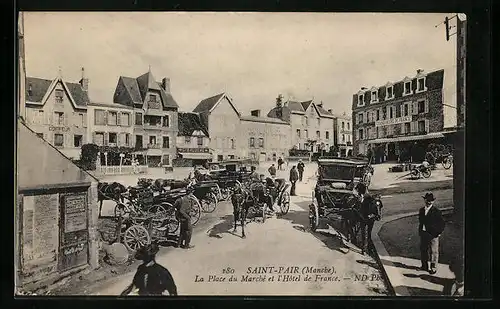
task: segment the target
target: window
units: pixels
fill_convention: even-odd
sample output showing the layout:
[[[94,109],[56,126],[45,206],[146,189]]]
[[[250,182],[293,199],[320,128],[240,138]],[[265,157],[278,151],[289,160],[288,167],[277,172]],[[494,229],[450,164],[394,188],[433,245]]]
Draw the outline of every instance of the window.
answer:
[[[345,142],[345,134],[342,134],[342,142]]]
[[[63,90],[59,89],[55,90],[55,98],[56,102],[61,103],[63,102],[63,98],[64,94]]]
[[[304,116],[304,122],[305,126],[308,126],[308,117],[306,116]]]
[[[425,101],[421,100],[417,102],[418,106],[418,111],[419,115],[421,113],[425,113]]]
[[[406,133],[410,133],[411,131],[410,123],[404,123],[404,129],[403,131],[406,135]]]
[[[95,125],[105,125],[105,112],[102,110],[95,110]]]
[[[186,144],[190,144],[191,142],[191,137],[190,136],[186,136],[184,137],[184,141]]]
[[[358,124],[362,124],[363,122],[363,113],[359,113],[358,116]]]
[[[342,120],[341,125],[342,130],[344,130],[345,126],[345,124]]]
[[[320,139],[320,131],[316,131],[316,138],[319,139]]]
[[[378,91],[372,91],[371,94],[371,102],[377,102],[378,100]]]
[[[78,115],[78,126],[84,127],[85,123],[84,118],[84,114],[80,113]]]
[[[359,94],[358,97],[358,106],[360,106],[364,105],[364,94]]]
[[[301,137],[300,130],[301,129],[297,129],[296,132],[298,138],[300,138]]]
[[[410,115],[409,114],[409,104],[404,104],[404,111],[403,115],[406,116]]]
[[[156,136],[149,136],[149,145],[154,146],[152,145],[156,145]]]
[[[411,86],[412,87],[411,83],[412,85],[411,81],[407,81],[409,82],[405,82],[404,85],[404,94],[411,94],[412,92]]]
[[[170,119],[168,115],[166,116],[164,116],[163,119],[163,127],[170,127]]]
[[[369,139],[370,137],[370,128],[366,128],[366,138]]]
[[[120,118],[121,122],[121,125],[124,126],[130,126],[130,114],[128,113],[122,113]]]
[[[143,120],[142,116],[143,117],[142,113],[135,113],[135,125],[143,125]]]
[[[350,130],[350,124],[351,123],[347,122],[347,130]]]
[[[394,118],[394,112],[393,114],[394,108],[392,106],[388,107],[389,109],[389,117],[390,119]]]
[[[421,133],[425,132],[426,130],[425,121],[418,121],[418,132]]]
[[[359,140],[362,140],[363,138],[363,129],[359,129],[359,133],[358,131],[359,135]]]
[[[203,145],[203,137],[197,137],[197,145],[200,147],[204,146]]]
[[[167,136],[163,136],[162,143],[162,147],[165,148],[170,148],[169,137]],[[156,144],[156,137],[154,141]]]
[[[42,138],[44,137],[43,133],[36,133],[37,137]]]
[[[138,148],[143,148],[143,136],[141,135],[136,135],[135,147]]]
[[[94,139],[94,143],[99,146],[103,146],[104,144],[104,133],[100,132],[96,132],[95,135]]]
[[[156,103],[157,101],[156,95],[152,94],[151,95],[150,93],[148,102]]]
[[[127,133],[125,133],[125,146],[130,146],[130,135]]]
[[[64,125],[64,113],[62,112],[55,112],[56,121],[56,125]]]
[[[308,130],[307,129],[303,131],[305,132],[304,136],[305,138],[309,138],[308,134]]]
[[[262,148],[264,147],[264,139],[263,138],[259,138],[259,147]]]
[[[43,110],[39,110],[34,112],[34,116],[33,123],[38,124],[44,124],[45,122],[44,116],[44,112]]]
[[[394,87],[392,86],[388,86],[390,87],[387,87],[386,99],[390,99],[394,97]]]
[[[117,133],[109,133],[109,144],[117,144]]]
[[[391,125],[390,125],[386,127],[387,133],[386,131],[387,135],[388,136],[393,136],[394,132],[394,127]]]
[[[218,155],[217,157],[217,161],[223,161],[223,155]]]
[[[249,140],[250,147],[255,147],[255,140],[252,136]],[[300,130],[297,130],[299,134],[298,134],[300,138]]]
[[[111,111],[109,112],[108,113],[108,125],[116,126],[117,124],[117,112],[113,112]]]
[[[419,80],[418,78],[417,85],[417,91],[420,92],[424,91],[426,90],[425,85],[425,78],[420,78]]]
[[[80,147],[82,146],[82,142],[83,136],[81,135],[74,135],[74,147]]]
[[[326,131],[325,133],[325,137],[328,141],[329,137],[329,131]]]
[[[380,120],[380,112],[377,108],[376,113],[376,119],[377,121]]]
[[[235,140],[234,139],[230,139],[230,143],[231,149],[235,149],[236,148],[235,145]]]
[[[317,118],[317,125],[320,126],[321,122],[321,118]]]
[[[54,145],[57,146],[61,147],[64,146],[64,135],[62,134],[54,134]]]
[[[168,154],[166,154],[162,156],[162,164],[165,165],[170,165],[170,155]]]

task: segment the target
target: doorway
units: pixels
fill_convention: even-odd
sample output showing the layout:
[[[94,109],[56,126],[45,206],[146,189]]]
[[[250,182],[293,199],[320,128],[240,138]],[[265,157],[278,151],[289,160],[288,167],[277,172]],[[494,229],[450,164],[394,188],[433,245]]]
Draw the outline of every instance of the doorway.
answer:
[[[395,143],[389,143],[387,146],[387,161],[397,161],[396,148],[396,147]]]

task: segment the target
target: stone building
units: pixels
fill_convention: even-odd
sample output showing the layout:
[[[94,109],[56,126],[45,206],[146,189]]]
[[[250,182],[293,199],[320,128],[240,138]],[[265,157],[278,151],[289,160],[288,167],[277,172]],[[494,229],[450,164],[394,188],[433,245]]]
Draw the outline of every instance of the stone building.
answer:
[[[269,111],[268,117],[280,119],[285,122],[289,123],[291,128],[291,143],[290,148],[295,147],[302,150],[309,150],[313,152],[329,151],[330,147],[334,145],[334,136],[333,132],[334,126],[334,116],[330,110],[325,110],[322,103],[316,103],[312,100],[301,102],[292,101],[288,101],[278,105]]]
[[[352,141],[353,141],[352,136],[352,119],[350,114],[344,113],[340,115],[335,115],[334,124],[334,143],[338,152],[339,156],[344,157],[353,155],[352,150],[353,150]]]
[[[210,145],[210,140],[208,130],[202,123],[199,114],[188,112],[178,112],[178,134],[176,142],[177,150],[177,159],[174,160],[174,166],[187,166],[202,165],[209,160],[212,160],[212,154],[209,147]]]
[[[252,111],[250,116],[240,116],[240,131],[242,134],[242,140],[248,143],[246,148],[242,155],[244,157],[261,162],[266,161],[276,161],[279,157],[283,158],[287,156],[291,143],[291,136],[290,125],[286,122],[276,118],[266,117],[262,117],[259,110]]]
[[[241,137],[240,124],[240,113],[235,107],[231,98],[225,92],[202,100],[192,112],[199,114],[200,119],[202,124],[207,130],[210,138],[209,147],[212,152],[212,157],[213,161],[219,161],[241,157],[247,146],[246,139],[244,143]]]
[[[89,103],[88,90],[88,80],[83,76],[84,71],[82,67],[82,78],[79,83],[71,83],[64,81],[60,71],[58,77],[52,80],[32,77],[27,77],[25,89],[25,101],[26,123],[38,136],[43,138],[56,147],[64,154],[70,158],[79,159],[81,152],[81,146],[87,139],[87,104]]]
[[[178,134],[178,121],[177,117],[178,109],[178,105],[170,91],[170,78],[163,78],[161,82],[157,82],[152,74],[150,71],[136,78],[120,76],[114,93],[113,102],[131,108],[133,113],[131,120],[133,124],[134,135],[130,143],[138,149],[139,162],[151,166],[172,166],[172,161],[176,156],[175,142]]]
[[[375,162],[403,160],[421,161],[425,156],[426,149],[428,144],[437,142],[444,137],[443,133],[444,121],[443,90],[444,70],[439,70],[427,73],[422,70],[417,70],[416,75],[396,82],[389,82],[381,86],[368,89],[364,87],[353,96],[352,108],[353,130],[354,137],[353,144],[354,154],[367,155],[369,147],[374,155]]]

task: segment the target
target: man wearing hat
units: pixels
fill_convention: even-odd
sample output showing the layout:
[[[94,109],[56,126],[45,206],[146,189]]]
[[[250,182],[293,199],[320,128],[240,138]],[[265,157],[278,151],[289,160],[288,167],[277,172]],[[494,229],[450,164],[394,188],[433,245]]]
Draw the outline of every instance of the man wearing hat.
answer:
[[[161,296],[166,289],[171,296],[177,296],[177,288],[171,273],[164,267],[155,262],[155,256],[159,249],[158,245],[155,242],[138,249],[135,255],[135,258],[144,262],[138,268],[132,282],[121,294],[121,296],[125,296],[131,293],[134,288],[137,288],[139,296]]]
[[[193,194],[194,188],[190,186],[187,187],[188,194],[179,198],[175,201],[174,206],[177,212],[177,216],[180,222],[180,232],[178,242],[178,247],[185,249],[189,249],[195,247],[190,244],[192,233],[192,229],[191,216],[190,214],[192,207]]]
[[[428,192],[423,197],[425,204],[425,206],[419,209],[419,232],[421,244],[420,243],[421,259],[421,270],[427,271],[431,274],[436,274],[436,266],[438,262],[439,252],[439,237],[444,230],[445,224],[440,210],[433,206],[435,199],[432,192]],[[428,264],[430,259],[430,269]]]
[[[297,165],[298,177],[298,181],[301,182],[302,182],[304,170],[305,166],[301,159],[300,159]]]

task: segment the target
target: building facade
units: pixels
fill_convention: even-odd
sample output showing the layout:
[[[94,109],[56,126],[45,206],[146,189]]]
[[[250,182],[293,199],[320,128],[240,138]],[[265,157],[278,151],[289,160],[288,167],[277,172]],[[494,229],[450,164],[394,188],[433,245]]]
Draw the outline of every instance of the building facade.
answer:
[[[259,110],[252,111],[250,116],[240,116],[240,131],[242,134],[242,140],[248,142],[247,147],[241,156],[262,162],[267,161],[277,161],[280,157],[285,158],[288,154],[291,143],[291,130],[289,124],[279,119],[268,117],[262,117]]]
[[[240,114],[234,105],[231,98],[224,92],[215,96],[202,100],[195,108],[193,112],[198,114],[203,126],[207,129],[210,139],[209,146],[212,156],[212,161],[220,161],[230,159],[235,159],[242,156],[246,146],[241,137],[240,126]]]
[[[422,161],[425,156],[427,145],[445,137],[442,133],[444,124],[443,87],[444,69],[426,73],[422,70],[417,70],[417,74],[394,83],[390,82],[383,86],[368,89],[364,87],[353,96],[352,110],[353,128],[353,153],[364,155],[371,153],[374,157],[375,162],[402,160]]]
[[[188,112],[178,112],[178,135],[176,140],[177,154],[177,164],[174,165],[188,166],[201,165],[205,164],[208,160],[212,160],[213,157],[209,147],[210,145],[210,139],[208,129],[201,123],[200,114]]]
[[[176,150],[175,143],[178,132],[178,105],[171,93],[170,88],[170,78],[163,78],[161,82],[157,82],[151,72],[148,72],[136,78],[120,76],[114,94],[113,102],[131,108],[132,114],[131,119],[133,126],[133,136],[131,142],[133,146],[137,149],[137,153],[140,163],[152,166],[172,166],[172,161],[176,156]]]
[[[30,77],[26,79],[25,95],[26,123],[38,136],[43,138],[56,147],[65,155],[70,158],[79,159],[81,154],[81,146],[87,139],[87,106],[89,102],[88,92],[88,80],[83,76],[79,83],[71,83],[64,81],[60,73],[59,76],[52,80]]]
[[[334,143],[338,153],[340,157],[353,156],[353,150],[352,141],[353,143],[352,134],[352,119],[350,114],[343,113],[342,115],[336,115],[334,121]]]
[[[291,132],[291,147],[302,150],[309,150],[313,152],[319,152],[323,150],[329,151],[330,147],[334,145],[334,116],[330,110],[325,110],[322,103],[316,103],[312,100],[301,102],[292,101],[288,100],[282,104],[277,104],[277,106],[270,110],[267,117],[279,119],[285,122],[289,123]]]

